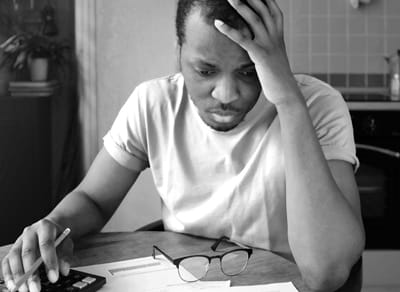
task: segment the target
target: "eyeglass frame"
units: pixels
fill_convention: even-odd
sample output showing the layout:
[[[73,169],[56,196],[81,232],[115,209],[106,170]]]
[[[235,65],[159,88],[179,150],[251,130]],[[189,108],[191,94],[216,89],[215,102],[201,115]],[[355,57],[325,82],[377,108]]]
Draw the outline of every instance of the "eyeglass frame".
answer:
[[[153,245],[153,250],[152,255],[153,259],[156,259],[155,250],[157,250],[168,259],[171,263],[175,265],[178,271],[178,273],[181,279],[186,282],[194,282],[198,281],[202,279],[207,275],[212,259],[219,259],[220,265],[219,265],[222,272],[227,276],[235,276],[240,274],[246,269],[251,256],[253,252],[253,249],[246,246],[228,238],[228,237],[222,235],[210,248],[215,252],[217,252],[217,248],[219,244],[223,241],[227,241],[231,242],[235,244],[240,247],[225,252],[221,254],[213,256],[209,256],[204,254],[196,254],[180,257],[174,259],[170,256],[164,251],[160,249],[157,245]],[[202,257],[208,259],[208,266],[206,271],[204,275],[200,278],[193,281],[190,281],[183,279],[179,271],[179,263],[188,258],[192,258],[193,257]],[[237,251],[246,251],[248,256],[246,264],[243,269],[239,272],[235,274],[226,274],[222,267],[222,258],[227,254],[233,253]]]

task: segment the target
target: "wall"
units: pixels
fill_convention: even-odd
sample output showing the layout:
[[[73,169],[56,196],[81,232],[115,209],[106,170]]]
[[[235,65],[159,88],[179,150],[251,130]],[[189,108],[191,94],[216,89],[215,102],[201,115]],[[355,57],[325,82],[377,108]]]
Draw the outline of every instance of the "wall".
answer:
[[[140,82],[150,79],[173,73],[175,68],[175,34],[174,27],[175,1],[155,0],[138,1],[126,0],[109,1],[105,0],[96,0],[96,6],[97,90],[98,94],[97,105],[98,127],[98,146],[102,148],[102,137],[106,134],[119,110],[131,92]],[[107,225],[104,230],[133,230],[142,225],[160,217],[160,203],[148,169],[140,176],[138,181],[130,192],[117,212]]]
[[[319,73],[387,73],[387,68],[383,56],[388,55],[400,48],[400,0],[371,0],[371,4],[356,10],[351,7],[348,0],[277,0],[285,15],[287,48],[294,72]]]

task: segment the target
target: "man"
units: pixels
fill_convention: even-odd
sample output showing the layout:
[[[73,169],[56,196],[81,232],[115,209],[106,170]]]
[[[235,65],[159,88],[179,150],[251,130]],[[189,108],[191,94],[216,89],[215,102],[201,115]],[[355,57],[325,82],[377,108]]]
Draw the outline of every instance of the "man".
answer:
[[[49,279],[55,282],[59,271],[65,275],[69,269],[68,258],[72,252],[72,241],[67,239],[55,255],[54,238],[64,227],[71,227],[73,238],[100,230],[111,216],[143,169],[150,167],[162,201],[163,223],[168,230],[210,237],[227,236],[248,245],[273,250],[296,262],[306,283],[315,290],[332,291],[340,287],[347,280],[351,268],[361,255],[365,243],[358,194],[353,172],[358,162],[356,157],[350,117],[345,104],[339,93],[324,83],[307,76],[293,76],[287,58],[283,37],[283,16],[275,0],[249,0],[245,3],[238,0],[179,0],[176,21],[181,73],[175,75],[146,82],[137,87],[121,110],[111,129],[104,139],[104,145],[81,184],[72,192],[44,219],[25,229],[2,264],[3,272],[9,287],[30,267],[40,252],[47,266]],[[37,278],[33,277],[21,290],[37,291],[39,287]]]

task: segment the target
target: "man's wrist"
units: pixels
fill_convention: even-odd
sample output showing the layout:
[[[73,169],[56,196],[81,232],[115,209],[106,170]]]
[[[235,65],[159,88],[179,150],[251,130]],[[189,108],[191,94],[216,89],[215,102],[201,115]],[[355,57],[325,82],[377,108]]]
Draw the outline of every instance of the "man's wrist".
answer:
[[[279,115],[280,112],[290,112],[294,111],[303,110],[307,108],[307,106],[304,98],[300,92],[291,92],[293,93],[288,93],[285,98],[280,100],[280,102],[276,103],[275,104],[276,107]]]
[[[52,217],[54,216],[49,215],[45,217],[44,220],[46,220],[50,222],[54,225],[56,226],[58,233],[63,232],[67,227],[62,221],[62,220]]]

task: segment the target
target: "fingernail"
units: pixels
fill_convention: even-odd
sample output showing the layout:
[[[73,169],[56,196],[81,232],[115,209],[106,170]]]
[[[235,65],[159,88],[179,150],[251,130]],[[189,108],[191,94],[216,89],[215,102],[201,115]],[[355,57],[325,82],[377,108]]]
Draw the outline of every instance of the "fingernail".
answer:
[[[217,19],[216,18],[214,22],[215,26],[216,26],[220,27],[224,25],[224,22],[220,21],[222,20]]]
[[[68,276],[70,269],[70,264],[68,262],[64,261],[62,261],[61,266],[62,273],[64,276]]]
[[[10,290],[14,290],[15,286],[15,283],[11,280],[8,280],[6,284],[6,285],[8,289],[8,290],[12,291]]]
[[[48,277],[49,281],[53,283],[57,282],[58,278],[58,276],[55,270],[52,269],[48,271]]]
[[[30,281],[29,284],[29,291],[32,292],[39,292],[40,290],[37,283],[33,281]]]
[[[18,290],[20,292],[28,292],[28,288],[26,284],[27,283],[25,283],[21,285]]]

